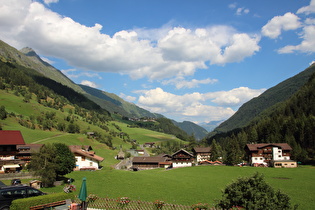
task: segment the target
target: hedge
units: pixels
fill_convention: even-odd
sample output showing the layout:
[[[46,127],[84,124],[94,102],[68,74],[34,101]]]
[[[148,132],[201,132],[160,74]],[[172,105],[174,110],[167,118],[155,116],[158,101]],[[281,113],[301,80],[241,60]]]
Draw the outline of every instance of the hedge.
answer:
[[[13,201],[10,207],[10,210],[28,210],[33,206],[41,205],[54,202],[63,200],[70,199],[74,200],[75,196],[73,193],[67,193],[61,192],[63,193],[57,193],[45,195],[38,196],[34,197],[19,199],[13,200]]]

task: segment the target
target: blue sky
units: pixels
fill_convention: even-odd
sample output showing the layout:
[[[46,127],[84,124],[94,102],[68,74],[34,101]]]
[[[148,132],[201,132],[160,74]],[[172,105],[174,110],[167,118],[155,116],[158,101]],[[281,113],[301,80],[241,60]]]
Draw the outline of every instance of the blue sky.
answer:
[[[307,68],[314,61],[315,43],[315,0],[242,0],[236,1],[226,0],[74,0],[0,0],[0,39],[16,48],[31,47],[45,60],[60,70],[77,84],[83,84],[118,95],[124,99],[150,111],[158,113],[180,122],[186,120],[197,123],[224,120],[234,114],[241,105],[271,87]]]

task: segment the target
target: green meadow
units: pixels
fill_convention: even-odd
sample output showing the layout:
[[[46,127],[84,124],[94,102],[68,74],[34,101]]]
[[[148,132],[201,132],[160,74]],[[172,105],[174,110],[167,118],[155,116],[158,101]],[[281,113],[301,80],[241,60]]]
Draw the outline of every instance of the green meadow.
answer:
[[[201,202],[214,205],[216,200],[220,199],[222,190],[230,183],[240,177],[249,176],[257,172],[263,173],[267,182],[275,189],[279,189],[290,196],[292,206],[298,204],[300,209],[313,209],[315,202],[315,167],[305,166],[291,169],[287,169],[243,167],[217,166],[198,166],[194,167],[181,168],[168,170],[162,169],[158,169],[134,172],[130,171],[117,170],[106,168],[100,171],[82,172],[84,171],[73,172],[67,176],[75,179],[74,185],[78,188],[76,192],[78,195],[81,184],[82,177],[87,177],[88,194],[95,194],[102,197],[116,198],[126,196],[134,200],[153,201],[158,199],[163,200],[168,203],[190,205]],[[57,187],[41,189],[46,192],[58,192],[62,191],[62,186]]]

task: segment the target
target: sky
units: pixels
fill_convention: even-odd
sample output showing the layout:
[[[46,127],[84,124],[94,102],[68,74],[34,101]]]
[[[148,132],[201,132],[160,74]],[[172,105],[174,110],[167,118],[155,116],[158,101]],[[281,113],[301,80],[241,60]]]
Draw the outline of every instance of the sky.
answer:
[[[315,59],[315,0],[170,0],[0,0],[0,39],[18,49],[29,47],[35,50],[41,58],[60,70],[74,82],[112,93],[147,110],[177,121],[191,121],[199,124],[225,120],[232,116],[242,104],[259,95],[268,89],[306,69]]]

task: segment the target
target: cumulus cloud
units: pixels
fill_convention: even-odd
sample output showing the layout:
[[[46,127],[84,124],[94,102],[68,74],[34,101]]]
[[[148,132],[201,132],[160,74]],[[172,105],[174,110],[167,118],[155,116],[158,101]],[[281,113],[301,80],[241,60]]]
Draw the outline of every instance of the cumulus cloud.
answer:
[[[297,12],[297,14],[299,14],[304,13],[308,15],[308,14],[315,13],[315,0],[311,0],[310,5],[300,8]]]
[[[174,78],[176,79],[166,80],[162,81],[162,84],[165,85],[176,85],[174,86],[178,89],[185,88],[195,88],[199,87],[200,84],[213,84],[217,82],[219,80],[215,79],[212,79],[208,78],[201,80],[193,79],[189,81],[185,80],[182,78]]]
[[[292,53],[295,51],[299,51],[305,53],[311,53],[315,52],[315,38],[314,40],[315,34],[315,25],[307,25],[309,26],[304,26],[301,38],[304,40],[298,45],[288,45],[278,50],[278,53],[282,54],[285,53]]]
[[[279,37],[282,31],[294,30],[300,27],[301,27],[301,22],[299,21],[300,19],[299,17],[292,13],[289,12],[282,16],[276,16],[271,19],[266,25],[262,27],[262,33],[263,35],[273,39]]]
[[[119,93],[121,94],[119,96],[125,100],[131,102],[135,101],[136,99],[137,98],[133,96],[129,96],[123,93]]]
[[[0,38],[17,48],[21,48],[25,46],[30,46],[40,54],[64,59],[70,65],[80,69],[126,74],[135,79],[146,77],[151,80],[193,75],[197,69],[205,69],[210,64],[224,65],[226,63],[239,62],[259,51],[259,37],[255,35],[237,32],[234,28],[226,26],[214,26],[207,28],[193,29],[165,26],[159,29],[125,30],[119,31],[112,36],[102,33],[102,25],[96,23],[94,26],[85,26],[68,17],[64,17],[50,10],[37,1],[27,0],[16,0],[8,1],[0,0]],[[153,32],[157,35],[147,39]],[[55,2],[46,0],[46,4]]]
[[[75,69],[65,69],[67,70],[62,70],[60,71],[68,77],[71,78],[75,78],[84,77],[82,76],[87,77],[91,77],[89,78],[95,77],[99,79],[101,79],[103,78],[96,73],[88,72],[82,72]]]
[[[165,91],[161,88],[154,88],[156,89],[138,91],[139,96],[138,105],[148,110],[170,116],[178,117],[186,119],[198,119],[200,123],[210,120],[221,120],[226,119],[233,115],[236,112],[231,107],[239,106],[252,98],[257,96],[262,93],[266,89],[255,90],[245,87],[241,87],[228,91],[224,91],[204,93],[200,93],[196,92],[188,94],[180,95],[173,94]]]
[[[82,80],[80,84],[94,88],[97,88],[99,86],[97,84],[91,81],[85,80],[83,80],[83,82]]]

